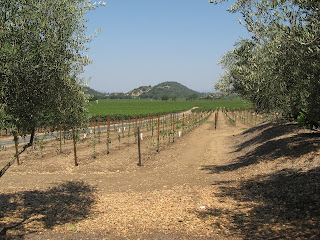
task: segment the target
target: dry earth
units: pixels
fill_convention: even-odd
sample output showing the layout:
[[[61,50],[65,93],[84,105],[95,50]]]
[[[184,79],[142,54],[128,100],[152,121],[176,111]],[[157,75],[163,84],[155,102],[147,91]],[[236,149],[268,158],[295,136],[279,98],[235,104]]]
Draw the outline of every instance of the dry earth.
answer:
[[[72,144],[63,145],[63,154],[59,153],[58,143],[54,141],[48,142],[44,150],[30,150],[22,156],[23,165],[13,165],[0,180],[0,239],[320,239],[320,133],[297,128],[296,124],[279,121],[264,123],[251,128],[238,122],[236,126],[231,126],[220,111],[217,131],[213,126],[213,115],[208,121],[171,144],[163,142],[160,153],[151,153],[147,148],[152,142],[149,136],[143,142],[143,167],[137,167],[137,145],[130,139],[119,147],[114,143],[108,156],[105,152],[106,145],[102,143],[97,146],[98,153],[96,158],[92,158],[92,149],[90,141],[79,144],[79,167],[73,167]],[[4,166],[13,154],[13,148],[0,152],[0,166]]]

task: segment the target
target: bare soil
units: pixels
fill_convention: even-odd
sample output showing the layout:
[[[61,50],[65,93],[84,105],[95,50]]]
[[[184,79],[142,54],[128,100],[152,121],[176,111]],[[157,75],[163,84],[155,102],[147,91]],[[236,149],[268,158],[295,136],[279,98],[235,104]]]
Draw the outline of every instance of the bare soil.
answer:
[[[0,180],[0,239],[320,239],[320,133],[298,128],[295,123],[278,121],[268,122],[252,127],[246,125],[238,121],[236,126],[231,125],[220,111],[217,130],[214,129],[213,115],[203,124],[169,144],[168,139],[162,140],[159,154],[155,150],[155,139],[146,133],[142,142],[142,167],[137,166],[138,158],[137,146],[134,142],[133,135],[122,140],[119,147],[115,132],[112,138],[110,154],[106,154],[105,136],[101,135],[101,143],[96,145],[96,157],[93,156],[92,140],[81,141],[78,145],[79,166],[74,167],[73,150],[71,140],[62,145],[63,152],[60,153],[58,141],[53,140],[47,142],[44,149],[31,149],[21,157],[22,164],[12,166]],[[14,147],[0,152],[0,167],[4,166],[14,154]]]

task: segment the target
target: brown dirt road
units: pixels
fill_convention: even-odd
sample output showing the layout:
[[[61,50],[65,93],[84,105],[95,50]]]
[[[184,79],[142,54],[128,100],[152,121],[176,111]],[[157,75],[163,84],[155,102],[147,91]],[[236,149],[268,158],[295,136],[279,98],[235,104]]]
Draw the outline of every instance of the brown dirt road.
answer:
[[[137,145],[131,144],[121,151],[113,151],[110,155],[100,154],[96,158],[82,159],[78,167],[72,166],[72,154],[59,154],[48,147],[45,158],[39,157],[39,153],[29,153],[33,158],[26,158],[21,166],[13,165],[1,179],[0,193],[0,239],[63,239],[239,239],[268,238],[273,235],[281,238],[283,231],[293,228],[291,222],[285,222],[286,226],[282,228],[283,219],[271,221],[268,217],[268,228],[262,224],[264,218],[258,218],[252,210],[266,203],[256,200],[240,198],[242,191],[237,191],[247,182],[263,173],[271,174],[288,166],[292,168],[296,167],[281,156],[270,163],[261,162],[247,163],[244,159],[238,167],[238,160],[252,152],[258,143],[254,142],[240,151],[239,146],[253,139],[243,133],[248,127],[240,123],[232,127],[220,111],[217,130],[214,130],[212,115],[205,123],[156,154],[145,156],[142,167],[137,166]],[[319,164],[319,142],[317,146],[305,154],[314,156],[313,164]],[[297,233],[299,229],[288,236],[305,238]],[[312,227],[308,236],[318,236]],[[309,228],[315,219],[311,218]]]

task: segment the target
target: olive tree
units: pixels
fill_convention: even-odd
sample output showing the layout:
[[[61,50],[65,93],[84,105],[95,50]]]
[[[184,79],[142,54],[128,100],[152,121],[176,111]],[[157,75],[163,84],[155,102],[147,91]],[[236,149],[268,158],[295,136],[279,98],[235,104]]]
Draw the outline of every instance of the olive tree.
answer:
[[[310,123],[319,126],[320,116],[320,83],[319,79],[320,73],[320,25],[319,20],[320,1],[304,0],[239,0],[229,8],[229,12],[240,12],[243,16],[241,23],[246,27],[251,37],[250,39],[244,39],[235,44],[235,49],[224,55],[220,63],[225,67],[226,71],[215,88],[227,91],[234,91],[253,102],[259,110],[278,111],[291,118],[295,118],[302,113]],[[224,0],[218,0],[214,3],[222,2]]]
[[[83,0],[48,0],[44,1],[36,0],[2,0],[0,7],[0,97],[1,101],[0,110],[0,123],[11,127],[13,131],[19,130],[23,135],[31,133],[29,147],[32,143],[36,128],[46,126],[56,126],[60,124],[69,127],[75,127],[83,124],[86,119],[86,111],[87,98],[82,89],[83,80],[79,78],[84,66],[90,62],[85,53],[88,49],[86,45],[91,38],[86,36],[86,31],[84,14],[88,11],[96,8],[98,4]]]

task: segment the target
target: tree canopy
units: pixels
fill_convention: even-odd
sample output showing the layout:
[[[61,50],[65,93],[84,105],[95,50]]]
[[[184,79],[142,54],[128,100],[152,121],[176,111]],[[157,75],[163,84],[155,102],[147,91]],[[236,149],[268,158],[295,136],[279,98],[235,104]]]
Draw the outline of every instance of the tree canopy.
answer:
[[[88,56],[84,54],[88,49],[85,44],[91,40],[86,35],[86,31],[84,14],[88,11],[94,9],[97,5],[84,0],[48,0],[44,1],[32,0],[2,0],[0,8],[0,97],[1,101],[0,110],[0,128],[9,127],[14,131],[20,130],[21,134],[31,133],[33,137],[36,128],[46,126],[56,126],[61,123],[64,127],[75,127],[80,125],[87,119],[86,108],[87,98],[81,87],[82,81],[79,77],[84,65],[89,63]]]
[[[276,111],[291,119],[303,115],[309,123],[319,126],[320,118],[320,7],[320,1],[306,0],[239,0],[229,8],[229,12],[241,12],[244,21],[239,20],[247,29],[250,35],[250,39],[243,39],[235,44],[235,49],[225,54],[222,58],[220,63],[226,70],[219,83],[215,85],[216,89],[229,92],[235,92],[254,103],[258,110],[271,111]],[[222,2],[224,0],[218,0],[214,3]]]
[[[195,100],[198,98],[198,94],[194,93],[191,94],[190,94],[186,97],[186,101]]]

